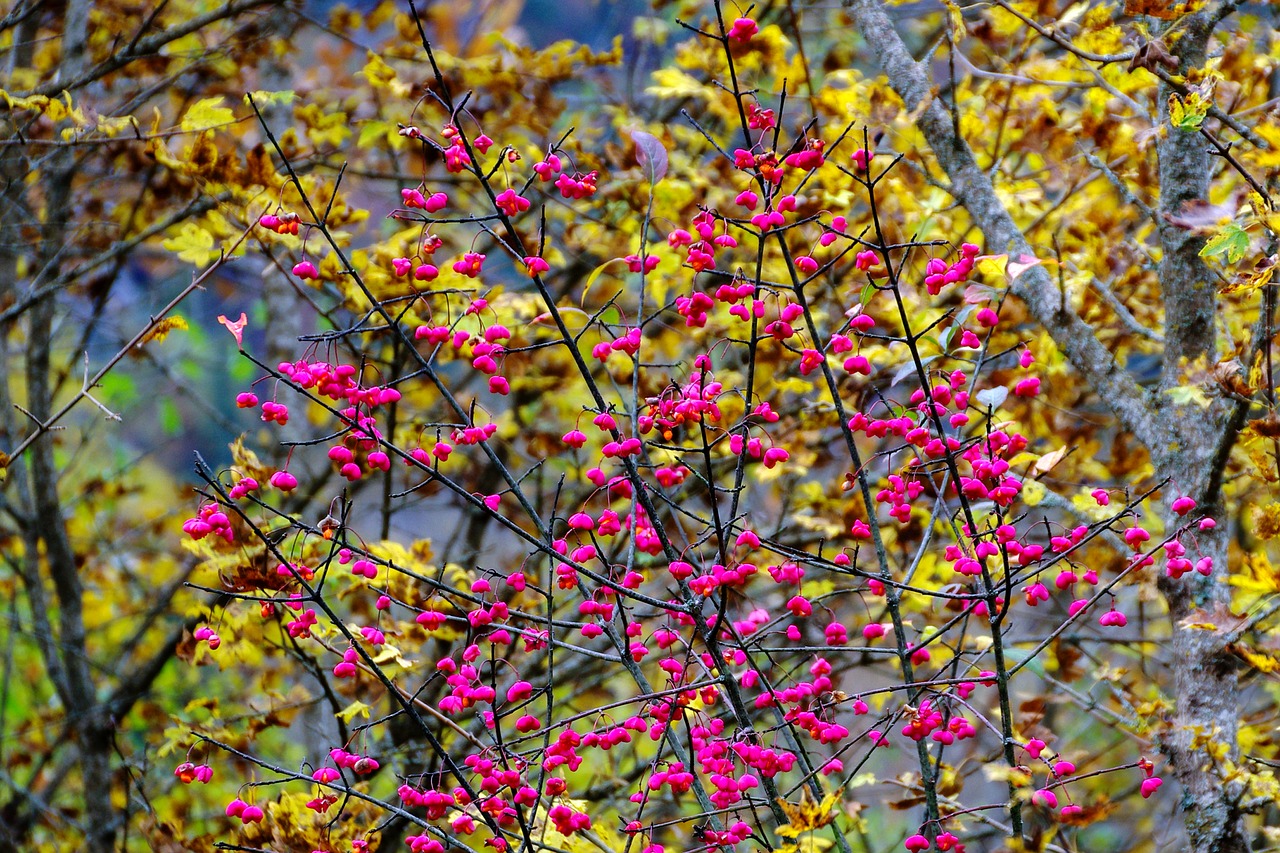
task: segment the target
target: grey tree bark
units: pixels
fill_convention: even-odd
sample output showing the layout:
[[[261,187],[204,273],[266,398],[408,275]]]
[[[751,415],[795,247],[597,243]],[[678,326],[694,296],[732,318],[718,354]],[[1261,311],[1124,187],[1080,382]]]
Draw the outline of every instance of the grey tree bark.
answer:
[[[1032,267],[1017,278],[1013,288],[1078,373],[1111,408],[1122,426],[1149,448],[1158,477],[1171,479],[1171,492],[1190,495],[1211,515],[1222,519],[1221,469],[1242,424],[1238,409],[1216,398],[1207,411],[1193,404],[1177,405],[1166,391],[1184,383],[1186,366],[1201,357],[1215,360],[1215,291],[1209,271],[1198,254],[1204,240],[1165,223],[1159,231],[1162,253],[1159,275],[1165,313],[1163,367],[1158,394],[1151,394],[1136,383],[1061,296],[1044,267]],[[1199,538],[1201,549],[1215,558],[1213,576],[1162,583],[1172,634],[1172,659],[1179,662],[1171,678],[1176,711],[1171,734],[1162,745],[1183,792],[1181,807],[1191,848],[1198,853],[1242,853],[1249,849],[1241,818],[1239,785],[1224,783],[1204,747],[1206,741],[1230,744],[1230,757],[1236,758],[1240,692],[1235,665],[1219,633],[1182,627],[1195,611],[1228,604],[1226,523]],[[951,114],[936,94],[926,69],[914,60],[879,0],[849,0],[847,7],[874,56],[910,112],[918,113],[917,124],[951,183],[950,193],[966,207],[992,253],[1035,255],[964,139],[957,137]],[[1210,166],[1202,137],[1172,129],[1159,141],[1160,214],[1176,212],[1185,202],[1207,198]],[[1202,65],[1215,26],[1235,7],[1231,3],[1210,7],[1182,22],[1183,33],[1177,44],[1182,71]],[[1163,125],[1167,128],[1169,84],[1161,82],[1158,93]]]
[[[44,672],[62,710],[62,730],[32,762],[35,769],[26,781],[5,777],[5,795],[0,804],[0,851],[30,849],[32,831],[43,820],[74,825],[84,839],[77,848],[95,853],[115,851],[125,815],[113,800],[119,789],[114,756],[116,723],[148,692],[174,653],[186,626],[176,625],[158,647],[104,663],[90,642],[84,617],[86,593],[81,577],[83,555],[77,553],[68,528],[63,473],[55,456],[55,433],[47,429],[58,393],[57,327],[65,315],[62,292],[113,266],[148,236],[125,233],[111,249],[87,261],[76,242],[84,215],[79,200],[91,155],[71,144],[43,150],[26,147],[17,113],[4,113],[6,144],[0,154],[0,301],[7,307],[0,317],[0,449],[11,450],[37,435],[16,458],[0,461],[7,475],[0,489],[0,513],[17,528],[25,553],[5,562],[19,579],[27,612],[20,614],[39,652]],[[61,7],[37,4],[14,20],[3,80],[16,79],[13,70],[32,67],[35,47],[44,47],[43,29],[53,24],[61,26],[58,64],[40,88],[48,96],[68,91],[78,104],[93,106],[93,82],[158,51],[178,37],[266,4],[272,0],[234,0],[178,27],[137,39],[101,62],[89,55],[92,0],[69,0]],[[155,607],[141,622],[147,625],[162,613],[177,586],[157,591]],[[208,209],[194,203],[174,214],[173,224]],[[78,784],[74,815],[59,789]],[[14,740],[11,730],[0,737],[0,744]],[[16,633],[24,626],[14,623],[5,628]],[[28,415],[15,414],[20,401]]]

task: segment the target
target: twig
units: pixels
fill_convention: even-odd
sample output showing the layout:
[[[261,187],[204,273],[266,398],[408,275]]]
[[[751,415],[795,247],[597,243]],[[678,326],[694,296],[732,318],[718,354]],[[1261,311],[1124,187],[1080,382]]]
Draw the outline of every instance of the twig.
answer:
[[[234,252],[252,230],[252,224],[241,233],[234,244],[158,312],[149,319],[148,323],[91,377],[87,376],[81,389],[59,409],[43,421],[23,410],[37,425],[35,430],[7,454],[0,452],[0,469],[6,468],[41,436],[48,432],[83,399],[88,398],[101,408],[105,408],[90,393],[110,371],[150,334],[160,322],[195,290],[202,288],[204,282],[226,262],[229,252]],[[109,417],[114,414],[108,411]]]

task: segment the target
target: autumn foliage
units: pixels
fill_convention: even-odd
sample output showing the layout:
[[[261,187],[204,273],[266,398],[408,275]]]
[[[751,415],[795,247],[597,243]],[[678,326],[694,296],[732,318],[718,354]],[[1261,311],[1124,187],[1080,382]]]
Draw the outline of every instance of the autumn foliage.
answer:
[[[7,95],[11,169],[40,141],[67,156],[50,167],[68,194],[53,225],[70,230],[98,188],[75,152],[111,150],[161,227],[137,227],[130,252],[153,246],[200,274],[106,366],[126,372],[138,348],[158,359],[196,326],[240,364],[200,378],[199,395],[241,434],[229,447],[194,441],[196,481],[154,521],[163,552],[185,569],[126,634],[95,614],[145,594],[76,564],[75,553],[109,554],[106,542],[61,513],[69,537],[16,523],[13,598],[33,627],[15,655],[60,697],[50,712],[23,691],[4,734],[62,725],[69,739],[38,739],[22,761],[6,748],[11,844],[55,848],[82,832],[90,849],[629,851],[1242,850],[1275,841],[1275,539],[1280,459],[1272,364],[1280,48],[1263,10],[1229,3],[944,6],[892,20],[893,5],[856,0],[839,9],[662,4],[606,49],[522,43],[507,10],[401,6],[332,12],[315,68],[287,44],[229,7],[207,26],[250,26],[237,66],[209,45],[213,73],[144,125],[134,107],[106,118],[40,80],[39,56]],[[67,444],[51,395],[26,421],[9,420],[9,490],[33,510],[71,500],[54,450]],[[62,296],[9,247],[30,286],[5,333],[95,293],[83,260],[42,257],[69,280]],[[75,682],[53,637],[89,660],[147,659],[145,682],[106,664]],[[218,277],[232,277],[217,313],[164,316]],[[98,485],[81,506],[144,512]],[[105,368],[71,402],[115,412],[96,390]],[[42,363],[38,347],[22,356],[27,395]],[[88,608],[88,628],[64,621],[71,601]],[[121,53],[89,40],[93,62]]]

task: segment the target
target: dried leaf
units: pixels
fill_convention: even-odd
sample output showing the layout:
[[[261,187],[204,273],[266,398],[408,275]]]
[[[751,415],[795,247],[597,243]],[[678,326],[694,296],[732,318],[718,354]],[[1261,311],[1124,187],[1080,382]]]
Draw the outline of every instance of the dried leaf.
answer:
[[[183,317],[175,315],[162,318],[154,324],[148,333],[139,341],[138,347],[153,341],[162,342],[172,330],[187,330],[189,326]]]
[[[1271,673],[1280,672],[1280,657],[1271,651],[1253,649],[1241,643],[1235,643],[1227,646],[1228,650],[1257,670],[1264,673]]]
[[[1218,604],[1212,610],[1198,609],[1194,611],[1178,624],[1182,627],[1213,631],[1219,633],[1229,633],[1238,629],[1247,619],[1246,615],[1234,613],[1226,605]]]
[[[795,838],[801,834],[826,826],[834,821],[836,816],[834,808],[840,798],[839,792],[828,793],[820,802],[815,801],[806,787],[802,791],[801,803],[793,804],[781,798],[777,801],[788,818],[789,823],[777,829],[776,834],[783,837]]]
[[[1087,826],[1102,820],[1117,810],[1118,805],[1104,795],[1099,796],[1090,804],[1077,803],[1083,807],[1081,811],[1071,815],[1061,815],[1058,819],[1065,825],[1080,827]]]
[[[1264,417],[1253,421],[1249,424],[1248,429],[1257,435],[1268,439],[1280,438],[1280,414],[1273,412]]]
[[[1170,54],[1162,40],[1154,39],[1143,43],[1137,47],[1127,69],[1131,72],[1141,67],[1154,72],[1157,66],[1163,66],[1171,72],[1176,72],[1179,65],[1179,56]]]
[[[1214,233],[1217,229],[1231,220],[1235,214],[1238,205],[1233,200],[1215,205],[1201,199],[1184,201],[1176,213],[1163,215],[1165,221],[1177,227],[1185,229],[1198,236],[1208,236]]]
[[[1125,0],[1124,15],[1129,16],[1149,16],[1164,20],[1172,20],[1178,16],[1182,4],[1172,3],[1167,0]]]
[[[1083,669],[1078,665],[1083,656],[1079,644],[1075,642],[1062,642],[1060,638],[1055,638],[1052,646],[1058,669],[1057,674],[1058,678],[1067,683],[1071,683],[1083,676]]]
[[[1249,398],[1257,390],[1249,385],[1243,376],[1243,366],[1239,360],[1234,358],[1214,364],[1209,376],[1227,393]]]
[[[1036,697],[1024,701],[1019,704],[1019,714],[1020,724],[1024,729],[1036,725],[1043,720],[1046,708],[1046,700],[1042,697]]]
[[[1277,265],[1280,261],[1280,255],[1272,255],[1258,260],[1251,269],[1240,271],[1219,291],[1223,294],[1231,294],[1240,293],[1248,295],[1272,283]]]

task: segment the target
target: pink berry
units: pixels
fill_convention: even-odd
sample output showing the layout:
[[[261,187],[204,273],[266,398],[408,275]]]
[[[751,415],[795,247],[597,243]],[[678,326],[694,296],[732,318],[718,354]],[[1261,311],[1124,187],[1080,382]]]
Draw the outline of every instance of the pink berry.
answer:
[[[912,853],[918,853],[921,851],[928,850],[931,846],[929,840],[924,836],[920,834],[915,834],[907,838],[904,842],[904,847]]]
[[[318,270],[314,263],[305,260],[296,264],[292,269],[294,275],[305,280],[313,280],[319,277]]]
[[[277,471],[271,475],[269,482],[274,487],[285,492],[291,491],[298,486],[298,481],[296,477],[287,471]]]

